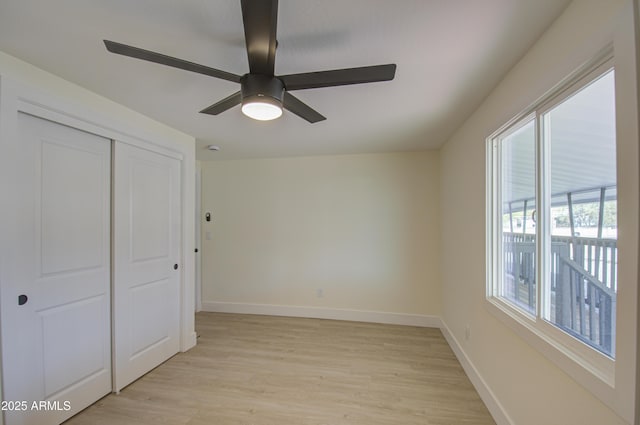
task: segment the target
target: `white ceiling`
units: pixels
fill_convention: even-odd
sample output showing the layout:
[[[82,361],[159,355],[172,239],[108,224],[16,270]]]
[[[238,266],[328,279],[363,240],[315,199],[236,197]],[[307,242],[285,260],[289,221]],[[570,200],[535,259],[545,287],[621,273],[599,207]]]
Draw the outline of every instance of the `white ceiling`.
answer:
[[[238,106],[216,117],[197,112],[238,90],[238,84],[108,53],[101,41],[106,38],[238,74],[248,72],[239,0],[0,0],[0,49],[197,138],[197,158],[202,160],[424,150],[440,147],[570,2],[561,0],[280,0],[278,22],[276,75],[390,63],[398,64],[395,81],[299,91],[294,94],[328,119],[312,125],[290,113],[273,122],[257,122],[243,116]],[[221,146],[219,153],[205,150],[208,143]]]

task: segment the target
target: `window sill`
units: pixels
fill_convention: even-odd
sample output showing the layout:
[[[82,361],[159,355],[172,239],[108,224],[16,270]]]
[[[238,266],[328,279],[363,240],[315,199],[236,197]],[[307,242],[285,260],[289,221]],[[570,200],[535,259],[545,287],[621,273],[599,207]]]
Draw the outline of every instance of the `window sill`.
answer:
[[[532,347],[548,359],[607,405],[614,408],[616,395],[615,380],[615,361],[558,330],[552,325],[524,314],[500,299],[495,297],[489,297],[484,304],[491,314],[512,330]]]

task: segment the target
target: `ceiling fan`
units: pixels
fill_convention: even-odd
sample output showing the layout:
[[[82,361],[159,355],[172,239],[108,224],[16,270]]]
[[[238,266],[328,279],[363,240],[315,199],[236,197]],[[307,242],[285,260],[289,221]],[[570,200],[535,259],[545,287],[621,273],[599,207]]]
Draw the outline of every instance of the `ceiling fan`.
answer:
[[[217,115],[241,103],[243,113],[252,118],[260,120],[271,120],[281,116],[283,107],[311,123],[327,119],[291,94],[289,91],[392,80],[395,76],[396,64],[391,64],[332,70],[274,76],[274,68],[277,42],[276,38],[278,7],[278,0],[241,0],[245,39],[250,72],[242,76],[177,58],[104,39],[107,50],[113,53],[157,63],[238,83],[242,86],[239,91],[199,112],[207,114]]]

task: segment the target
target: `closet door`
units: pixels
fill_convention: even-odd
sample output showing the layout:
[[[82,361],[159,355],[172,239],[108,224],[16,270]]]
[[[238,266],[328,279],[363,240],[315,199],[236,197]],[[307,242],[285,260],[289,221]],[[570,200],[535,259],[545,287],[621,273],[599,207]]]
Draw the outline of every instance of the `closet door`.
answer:
[[[115,357],[114,390],[118,391],[178,352],[179,348],[180,268],[181,189],[179,160],[153,152],[115,141],[114,148],[114,303],[114,349]]]
[[[110,266],[110,176],[111,141],[82,131],[24,114],[19,112],[16,137],[6,143],[1,154],[5,156],[3,176],[11,178],[1,204],[10,210],[11,223],[4,225],[1,276],[2,283],[1,298],[3,397],[9,410],[4,411],[6,425],[32,424],[37,425],[57,424],[86,407],[111,391]]]

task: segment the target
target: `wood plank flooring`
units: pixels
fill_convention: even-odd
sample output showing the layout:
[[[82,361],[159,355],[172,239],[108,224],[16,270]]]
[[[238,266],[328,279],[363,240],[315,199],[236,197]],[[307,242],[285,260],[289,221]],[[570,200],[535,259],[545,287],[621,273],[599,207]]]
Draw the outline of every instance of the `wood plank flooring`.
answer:
[[[206,425],[348,425],[486,425],[495,423],[438,329],[324,320],[211,313],[197,313],[196,330],[200,336],[197,346],[188,352],[179,354],[126,388],[118,395],[109,395],[65,423],[69,425]]]

